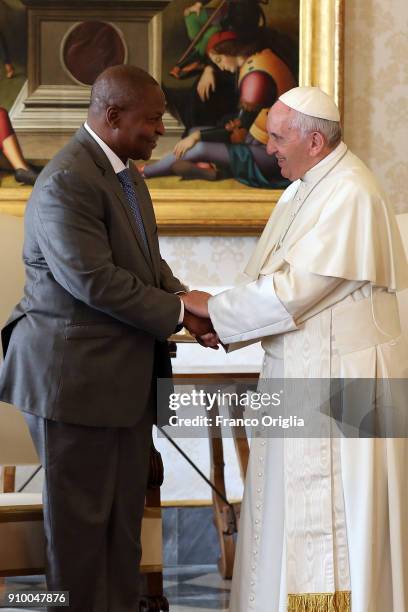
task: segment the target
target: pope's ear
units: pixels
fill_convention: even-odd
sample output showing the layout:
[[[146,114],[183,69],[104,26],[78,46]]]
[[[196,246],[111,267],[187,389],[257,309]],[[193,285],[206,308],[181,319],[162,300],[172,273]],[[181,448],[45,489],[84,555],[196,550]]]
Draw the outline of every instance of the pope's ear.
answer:
[[[315,157],[321,154],[326,145],[326,141],[324,137],[321,133],[316,131],[312,133],[312,137],[311,141],[310,150],[311,156]]]
[[[118,126],[120,118],[120,110],[116,105],[112,105],[107,107],[106,112],[106,120],[108,124],[112,129],[116,129]]]

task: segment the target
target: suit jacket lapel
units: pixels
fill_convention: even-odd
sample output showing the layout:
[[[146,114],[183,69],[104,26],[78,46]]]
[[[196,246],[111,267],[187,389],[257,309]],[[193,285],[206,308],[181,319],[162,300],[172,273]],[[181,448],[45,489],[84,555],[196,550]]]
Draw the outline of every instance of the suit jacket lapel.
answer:
[[[109,186],[109,190],[114,193],[120,202],[123,208],[136,239],[147,262],[157,275],[156,267],[149,252],[147,250],[143,238],[137,225],[122,187],[115,173],[109,160],[96,141],[92,137],[86,129],[82,126],[75,135],[78,139],[88,151],[96,164],[101,170],[105,180]],[[141,212],[146,232],[149,247],[153,253],[148,227],[146,224],[145,216],[141,206]],[[133,176],[135,171],[131,172]],[[137,196],[139,194],[137,189]]]

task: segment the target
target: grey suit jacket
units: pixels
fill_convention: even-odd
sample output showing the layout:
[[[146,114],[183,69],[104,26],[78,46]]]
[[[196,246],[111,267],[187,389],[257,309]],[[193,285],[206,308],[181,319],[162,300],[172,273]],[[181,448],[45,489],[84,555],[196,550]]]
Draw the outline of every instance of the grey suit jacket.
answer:
[[[157,375],[171,373],[166,339],[176,328],[180,311],[180,299],[174,293],[184,289],[160,255],[154,211],[146,185],[136,170],[132,170],[150,251],[145,247],[121,186],[107,157],[83,126],[41,173],[26,208],[24,254],[26,281],[24,297],[14,310],[2,332],[2,343],[5,360],[0,375],[0,399],[36,415],[65,422],[97,426],[133,426],[146,408]]]

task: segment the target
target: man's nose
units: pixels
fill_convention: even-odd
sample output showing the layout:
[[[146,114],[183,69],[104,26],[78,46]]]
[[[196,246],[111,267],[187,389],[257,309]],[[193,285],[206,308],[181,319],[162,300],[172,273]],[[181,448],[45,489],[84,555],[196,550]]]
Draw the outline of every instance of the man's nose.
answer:
[[[158,123],[157,131],[159,135],[163,136],[165,133],[165,127],[163,121],[164,120],[160,120],[159,125]]]

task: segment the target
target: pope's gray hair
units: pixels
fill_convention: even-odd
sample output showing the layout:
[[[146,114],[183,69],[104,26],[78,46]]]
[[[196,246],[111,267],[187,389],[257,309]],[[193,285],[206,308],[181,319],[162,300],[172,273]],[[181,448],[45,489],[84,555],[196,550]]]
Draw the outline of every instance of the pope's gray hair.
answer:
[[[303,136],[313,132],[317,132],[321,133],[330,147],[335,147],[341,142],[342,136],[341,126],[339,122],[310,116],[298,111],[294,111],[290,123],[290,127],[299,130]]]

